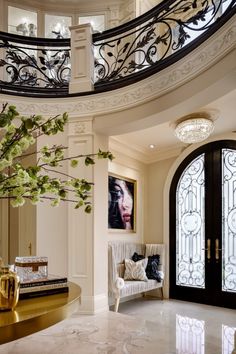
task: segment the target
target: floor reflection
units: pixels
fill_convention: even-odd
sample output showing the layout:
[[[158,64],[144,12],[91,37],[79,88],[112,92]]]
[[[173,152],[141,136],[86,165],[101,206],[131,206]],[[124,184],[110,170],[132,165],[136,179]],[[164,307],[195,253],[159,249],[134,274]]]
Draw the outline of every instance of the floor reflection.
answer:
[[[187,317],[176,314],[176,354],[205,354],[205,334],[206,326],[205,321]],[[226,325],[222,325],[222,335],[221,339],[222,347],[222,354],[232,354],[236,353],[236,351],[234,352],[232,351],[236,350],[236,327],[230,327]]]
[[[205,321],[195,319],[181,316],[176,314],[176,354],[204,354],[205,332]]]
[[[236,351],[236,332],[236,328],[234,328],[224,325],[222,325],[222,354],[231,354],[235,348],[235,353]]]

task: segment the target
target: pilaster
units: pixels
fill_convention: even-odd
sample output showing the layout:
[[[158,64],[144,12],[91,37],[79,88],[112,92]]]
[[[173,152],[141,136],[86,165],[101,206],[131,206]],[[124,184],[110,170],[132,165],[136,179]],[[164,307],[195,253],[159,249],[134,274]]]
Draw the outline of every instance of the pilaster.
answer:
[[[108,280],[107,257],[107,202],[108,198],[107,185],[107,180],[108,162],[105,160],[97,160],[95,165],[86,167],[82,158],[79,163],[78,167],[74,168],[69,167],[68,174],[80,178],[84,178],[94,184],[91,198],[93,210],[91,214],[86,214],[83,209],[74,209],[73,205],[69,205],[68,222],[68,259],[69,279],[74,282],[80,285],[82,289],[82,300],[80,310],[81,313],[94,313],[106,310],[108,309],[107,286]],[[93,119],[87,117],[69,122],[69,129],[68,156],[74,156],[80,154],[85,154],[96,153],[98,149],[107,150],[108,142],[108,138],[94,134],[93,129]]]
[[[69,87],[69,93],[75,93],[93,90],[94,76],[94,60],[92,40],[92,28],[90,24],[83,24],[70,27],[71,35],[71,77]]]

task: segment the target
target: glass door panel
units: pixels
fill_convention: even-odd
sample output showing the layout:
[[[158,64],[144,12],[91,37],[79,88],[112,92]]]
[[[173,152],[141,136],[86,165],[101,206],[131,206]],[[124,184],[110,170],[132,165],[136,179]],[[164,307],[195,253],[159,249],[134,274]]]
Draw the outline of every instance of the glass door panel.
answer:
[[[205,254],[204,250],[205,240],[205,224],[204,219],[205,211],[204,207],[205,193],[205,188],[204,181],[205,177],[204,170],[204,154],[202,154],[188,165],[180,178],[176,192],[176,277],[176,284],[180,286],[184,286],[200,288],[205,288]]]
[[[222,290],[229,292],[236,292],[236,151],[229,149],[223,149],[222,152],[222,219],[222,274]],[[217,252],[220,253],[220,250]]]

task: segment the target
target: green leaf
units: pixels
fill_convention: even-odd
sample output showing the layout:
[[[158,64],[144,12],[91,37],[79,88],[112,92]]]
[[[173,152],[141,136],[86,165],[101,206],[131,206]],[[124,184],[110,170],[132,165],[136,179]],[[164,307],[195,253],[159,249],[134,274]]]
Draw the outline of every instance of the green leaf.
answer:
[[[59,190],[59,196],[64,199],[65,199],[67,194],[65,190],[64,189],[60,189],[62,190]]]
[[[85,212],[87,213],[91,213],[92,209],[91,205],[90,204],[85,207]]]
[[[85,159],[85,164],[86,166],[95,164],[94,159],[90,158],[92,157],[87,156]]]
[[[0,126],[1,128],[5,127],[9,122],[10,124],[10,119],[7,114],[3,113],[1,113],[0,116]]]
[[[77,209],[84,205],[84,202],[81,200],[76,204],[75,209]]]
[[[27,130],[29,130],[33,128],[34,126],[34,121],[33,123],[32,119],[28,118],[25,122],[25,126]]]
[[[78,166],[78,161],[73,159],[72,161],[71,159],[70,165],[72,165],[70,166],[74,168]]]

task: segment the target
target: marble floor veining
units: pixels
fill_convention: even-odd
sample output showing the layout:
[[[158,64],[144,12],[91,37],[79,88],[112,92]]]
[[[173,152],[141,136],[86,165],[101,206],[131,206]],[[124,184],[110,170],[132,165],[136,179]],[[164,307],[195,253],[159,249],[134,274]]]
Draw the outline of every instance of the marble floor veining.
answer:
[[[227,309],[173,300],[159,300],[146,297],[120,304],[119,314],[111,311],[92,315],[85,315],[75,314],[69,318],[45,330],[7,344],[0,345],[0,354],[109,354],[224,354],[232,354],[235,345],[234,338],[236,327],[236,311]]]

